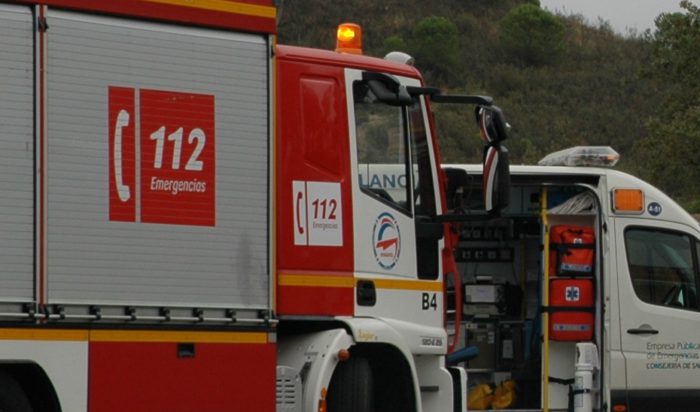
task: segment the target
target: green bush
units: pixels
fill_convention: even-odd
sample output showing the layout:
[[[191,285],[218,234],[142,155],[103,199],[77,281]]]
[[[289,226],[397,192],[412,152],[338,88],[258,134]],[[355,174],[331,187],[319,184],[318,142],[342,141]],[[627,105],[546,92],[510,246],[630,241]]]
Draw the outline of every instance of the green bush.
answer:
[[[564,50],[564,40],[565,28],[559,18],[533,4],[524,4],[513,9],[499,22],[501,46],[508,57],[526,65],[537,65],[552,64],[556,62]]]

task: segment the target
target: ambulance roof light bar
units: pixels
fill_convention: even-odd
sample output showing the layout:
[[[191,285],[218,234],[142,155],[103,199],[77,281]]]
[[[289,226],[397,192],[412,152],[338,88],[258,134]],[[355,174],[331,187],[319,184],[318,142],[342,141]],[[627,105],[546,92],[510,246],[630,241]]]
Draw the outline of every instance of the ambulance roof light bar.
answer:
[[[537,165],[546,166],[586,166],[613,167],[619,161],[620,155],[609,146],[577,146],[549,154],[539,161]]]

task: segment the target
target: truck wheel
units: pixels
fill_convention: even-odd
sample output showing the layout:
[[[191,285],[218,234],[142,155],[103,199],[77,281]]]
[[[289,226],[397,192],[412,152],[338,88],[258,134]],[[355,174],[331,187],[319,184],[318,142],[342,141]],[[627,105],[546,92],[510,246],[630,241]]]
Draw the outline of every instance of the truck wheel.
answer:
[[[373,380],[371,368],[367,358],[359,357],[352,357],[347,361],[339,363],[333,375],[329,386],[327,402],[329,412],[374,412],[374,401]]]
[[[0,372],[0,412],[32,412],[32,407],[25,393],[15,379],[11,376],[4,372]]]

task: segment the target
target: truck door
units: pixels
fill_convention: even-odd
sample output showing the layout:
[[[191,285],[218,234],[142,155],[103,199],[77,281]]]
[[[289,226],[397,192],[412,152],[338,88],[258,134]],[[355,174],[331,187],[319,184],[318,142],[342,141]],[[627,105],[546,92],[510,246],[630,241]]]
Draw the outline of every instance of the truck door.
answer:
[[[617,267],[618,300],[622,354],[625,360],[627,387],[626,393],[612,393],[613,404],[623,400],[628,402],[630,412],[696,410],[700,396],[700,326],[700,315],[698,303],[698,256],[700,248],[696,231],[684,225],[631,218],[615,219]]]
[[[435,215],[440,202],[434,190],[437,186],[433,150],[423,98],[414,96],[411,104],[393,105],[381,101],[363,79],[363,71],[346,70],[346,83],[349,101],[352,167],[354,171],[353,193],[355,237],[355,263],[358,292],[355,313],[409,320],[433,326],[442,325],[442,285],[439,281],[440,268],[439,253],[441,238],[440,227],[426,222]],[[398,78],[402,83],[414,86],[420,85],[416,79]]]

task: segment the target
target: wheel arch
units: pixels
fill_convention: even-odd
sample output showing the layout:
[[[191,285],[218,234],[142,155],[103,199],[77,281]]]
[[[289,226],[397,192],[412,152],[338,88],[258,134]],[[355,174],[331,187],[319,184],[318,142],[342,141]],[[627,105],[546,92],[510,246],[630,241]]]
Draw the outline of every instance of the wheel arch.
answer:
[[[396,327],[380,320],[367,318],[336,318],[331,320],[317,321],[303,321],[287,319],[281,323],[278,344],[278,366],[283,365],[290,366],[299,373],[304,385],[304,408],[316,408],[323,393],[328,387],[341,362],[337,356],[338,350],[347,349],[352,357],[364,357],[368,359],[372,370],[375,375],[375,393],[379,394],[379,410],[421,412],[421,395],[418,374],[413,352],[406,342],[406,337],[398,331]]]
[[[29,400],[33,410],[51,412],[61,412],[61,408],[55,387],[42,367],[35,363],[31,362],[10,362],[8,363],[0,363],[0,370],[5,372],[13,378],[20,386]]]
[[[413,412],[417,411],[418,400],[416,389],[416,375],[409,361],[401,350],[391,343],[360,343],[350,348],[351,356],[360,356],[368,359],[373,376],[375,399],[375,409],[379,411],[400,411]]]

